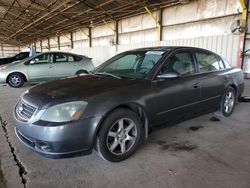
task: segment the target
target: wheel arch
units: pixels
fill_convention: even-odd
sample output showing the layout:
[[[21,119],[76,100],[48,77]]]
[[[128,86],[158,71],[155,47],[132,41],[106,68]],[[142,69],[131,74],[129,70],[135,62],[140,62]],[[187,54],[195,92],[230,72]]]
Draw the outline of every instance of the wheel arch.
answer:
[[[102,124],[109,115],[114,111],[120,108],[127,109],[132,111],[137,114],[141,121],[143,126],[144,138],[148,139],[149,127],[149,117],[144,108],[140,105],[136,103],[130,102],[132,103],[127,103],[118,105],[115,107],[106,112],[103,117],[99,123],[97,128],[95,136],[96,134],[96,137],[99,131],[100,131],[101,127]]]
[[[86,73],[87,75],[88,71],[84,69],[82,69],[78,70],[75,74],[78,75],[84,73]]]
[[[11,75],[17,73],[23,76],[24,78],[24,82],[27,82],[27,76],[23,73],[17,71],[9,73],[6,79],[6,83],[8,83],[8,80]]]

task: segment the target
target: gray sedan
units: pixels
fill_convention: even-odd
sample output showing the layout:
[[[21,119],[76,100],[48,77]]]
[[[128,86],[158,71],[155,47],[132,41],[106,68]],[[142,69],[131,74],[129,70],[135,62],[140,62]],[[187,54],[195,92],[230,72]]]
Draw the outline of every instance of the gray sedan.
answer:
[[[63,77],[84,73],[91,71],[94,67],[90,58],[83,56],[70,53],[60,52],[44,52],[29,58],[27,58],[21,61],[17,61],[5,66],[0,67],[0,84],[8,84],[12,87],[19,87],[23,86],[24,82],[30,82],[37,83],[43,81],[47,81]]]

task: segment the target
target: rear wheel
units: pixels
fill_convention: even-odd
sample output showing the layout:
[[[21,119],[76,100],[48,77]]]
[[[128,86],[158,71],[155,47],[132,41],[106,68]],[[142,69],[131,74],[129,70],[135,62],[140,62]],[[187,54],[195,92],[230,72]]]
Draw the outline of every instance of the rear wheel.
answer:
[[[24,85],[24,76],[22,74],[18,73],[15,73],[11,74],[8,78],[8,84],[12,87],[16,88],[21,87]]]
[[[96,149],[100,156],[104,159],[111,162],[118,162],[126,159],[134,153],[140,142],[142,137],[142,125],[140,120],[138,116],[133,112],[129,110],[125,109],[117,109],[109,115],[103,123],[101,128],[97,137]]]
[[[236,101],[236,94],[235,90],[231,87],[228,87],[226,90],[226,91],[223,96],[221,103],[220,110],[223,115],[223,116],[227,117],[231,115],[234,109]]]
[[[76,75],[84,74],[88,74],[88,71],[84,70],[80,70],[76,72]]]

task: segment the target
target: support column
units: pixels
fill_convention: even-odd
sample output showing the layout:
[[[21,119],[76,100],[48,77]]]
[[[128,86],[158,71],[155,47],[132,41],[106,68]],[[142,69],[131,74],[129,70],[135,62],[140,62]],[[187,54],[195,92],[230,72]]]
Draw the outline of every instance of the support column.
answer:
[[[92,47],[92,32],[90,26],[89,28],[89,35],[88,33],[89,41],[89,47]]]
[[[72,50],[74,47],[73,34],[71,31],[70,36],[70,44]]]
[[[58,50],[60,50],[60,36],[57,36],[57,38]]]
[[[50,52],[50,39],[48,37],[48,49]]]
[[[40,44],[41,52],[43,51],[42,44],[42,40],[40,40]]]
[[[241,18],[242,22],[241,25],[242,23],[242,28],[244,28],[244,30],[240,35],[240,43],[238,52],[238,56],[237,67],[239,68],[243,68],[244,54],[245,43],[246,37],[246,32],[247,28],[246,30],[248,15],[248,3],[245,2],[245,0],[239,0],[242,7],[242,14]]]
[[[2,57],[4,57],[4,51],[3,44],[1,44],[1,47]]]
[[[162,10],[160,10],[159,15],[159,20],[157,20],[157,19],[153,14],[148,8],[147,6],[144,7],[145,9],[148,13],[154,20],[156,24],[157,30],[157,41],[159,44],[162,39]]]
[[[157,33],[158,39],[157,37],[158,42],[162,41],[162,25],[163,13],[163,9],[161,8],[158,13],[159,18],[158,22],[157,26],[158,24],[157,31],[158,35]]]
[[[114,23],[115,33],[115,45],[118,45],[119,43],[119,29],[118,31],[119,22],[117,19]]]

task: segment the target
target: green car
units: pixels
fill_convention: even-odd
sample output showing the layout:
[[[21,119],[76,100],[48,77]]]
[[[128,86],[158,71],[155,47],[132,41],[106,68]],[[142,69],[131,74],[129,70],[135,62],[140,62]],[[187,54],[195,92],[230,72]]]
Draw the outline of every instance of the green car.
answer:
[[[82,73],[86,73],[90,71],[94,68],[91,58],[85,56],[62,52],[43,52],[31,57],[25,59],[21,61],[16,61],[10,64],[0,67],[0,84],[4,84],[6,83],[15,88],[23,86],[24,82],[37,83],[43,81],[47,81],[64,77],[81,74]]]

